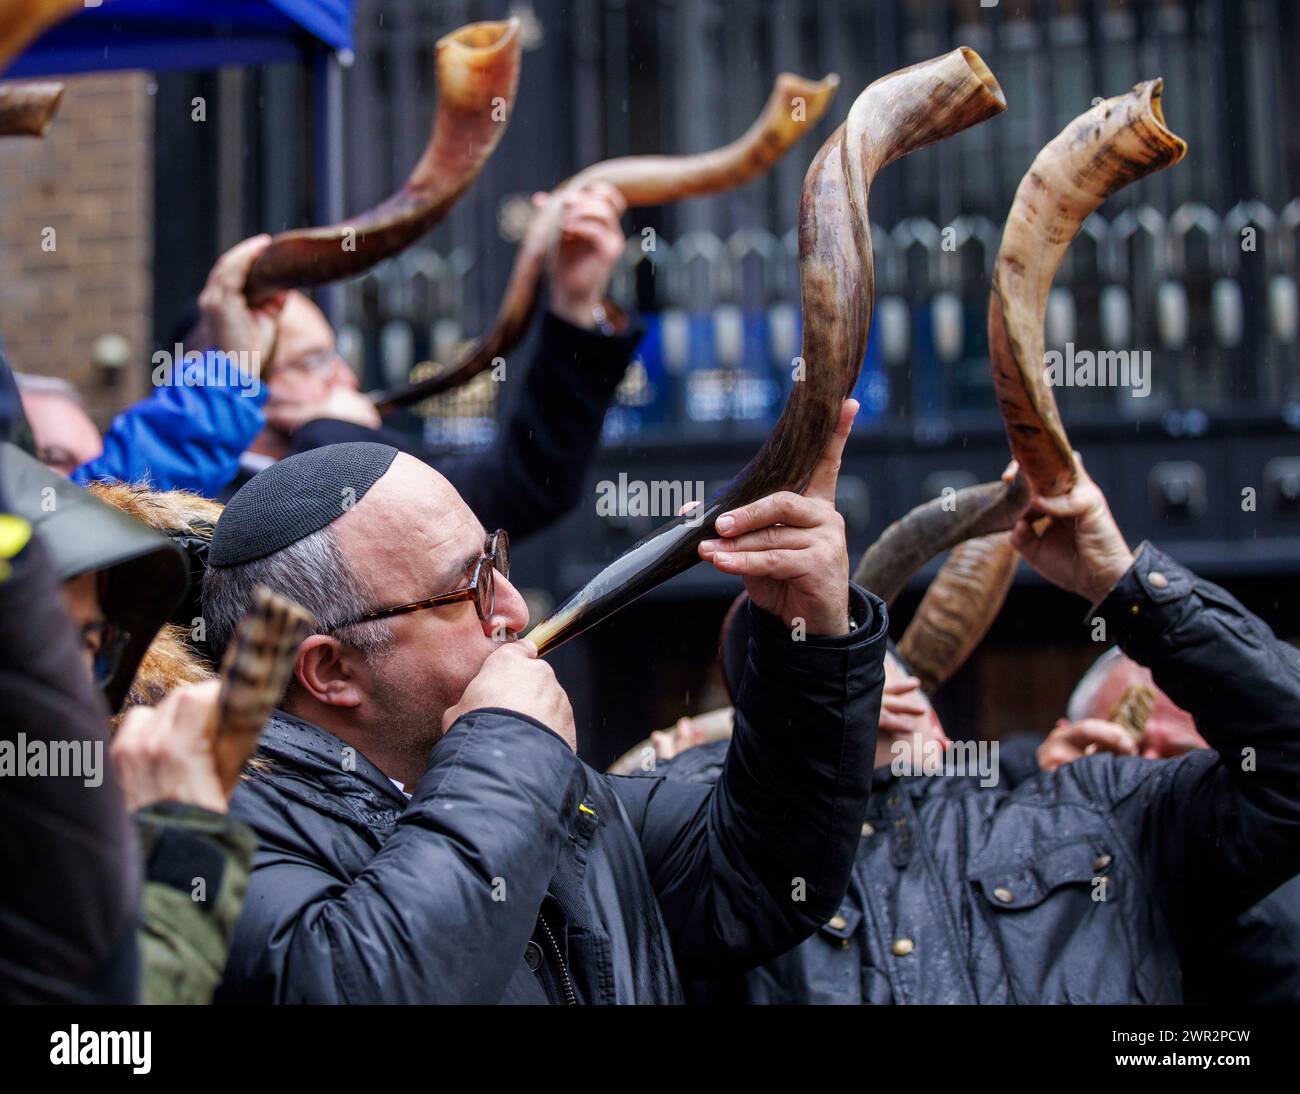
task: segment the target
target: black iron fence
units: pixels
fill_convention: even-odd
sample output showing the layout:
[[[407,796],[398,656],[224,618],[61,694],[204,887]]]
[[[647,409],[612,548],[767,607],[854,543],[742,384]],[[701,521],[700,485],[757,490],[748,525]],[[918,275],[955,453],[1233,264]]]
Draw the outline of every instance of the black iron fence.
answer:
[[[1184,163],[1117,194],[1085,226],[1057,279],[1048,312],[1048,348],[1131,352],[1145,387],[1077,387],[1057,392],[1070,423],[1159,419],[1171,433],[1199,433],[1216,414],[1278,416],[1300,426],[1296,231],[1300,221],[1297,11],[1283,0],[1055,0],[1051,2],[798,0],[746,3],[723,0],[535,0],[510,5],[524,20],[526,51],[518,107],[502,145],[469,195],[429,240],[347,288],[344,345],[373,383],[395,382],[421,360],[444,357],[491,320],[512,259],[516,204],[594,160],[622,153],[696,151],[725,143],[753,121],[777,72],[840,73],[841,91],[818,130],[763,179],[732,193],[632,213],[628,250],[614,291],[646,317],[647,337],[607,425],[611,439],[766,426],[782,406],[800,337],[794,231],[801,178],[812,155],[863,86],[883,73],[965,43],[979,51],[1002,83],[1010,107],[1003,116],[893,166],[878,179],[871,198],[878,276],[876,321],[859,388],[865,422],[906,423],[917,437],[936,442],[993,417],[985,332],[990,267],[1014,189],[1036,151],[1096,97],[1118,94],[1143,77],[1164,76],[1166,118],[1192,148]],[[346,205],[362,208],[397,186],[422,149],[435,100],[432,43],[464,20],[502,16],[502,3],[361,0],[357,58],[346,74]],[[431,438],[473,444],[491,434],[493,387],[487,383],[425,407]]]

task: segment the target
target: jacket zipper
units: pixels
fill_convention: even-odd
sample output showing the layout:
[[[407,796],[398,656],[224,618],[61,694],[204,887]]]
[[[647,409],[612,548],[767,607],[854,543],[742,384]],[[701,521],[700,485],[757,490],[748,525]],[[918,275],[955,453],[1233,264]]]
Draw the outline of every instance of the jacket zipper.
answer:
[[[568,971],[557,942],[548,923],[543,915],[539,915],[539,920],[555,955],[559,966],[567,1005],[572,1006],[577,1005],[576,997]]]

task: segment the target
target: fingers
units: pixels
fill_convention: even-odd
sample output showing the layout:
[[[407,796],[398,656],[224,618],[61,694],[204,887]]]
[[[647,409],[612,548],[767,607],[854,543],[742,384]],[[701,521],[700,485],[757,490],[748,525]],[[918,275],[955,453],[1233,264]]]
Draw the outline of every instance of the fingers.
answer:
[[[886,694],[882,699],[882,709],[887,709],[896,714],[907,714],[919,716],[927,713],[929,709],[923,699],[914,695],[910,696],[892,695]]]
[[[719,551],[764,551],[780,549],[798,550],[813,546],[812,534],[804,528],[775,525],[739,536],[725,539],[703,541],[699,546],[699,552],[706,560]]]
[[[899,694],[913,691],[920,688],[920,679],[914,676],[907,676],[896,680],[886,680],[884,687],[884,694]]]
[[[856,400],[846,399],[842,405],[836,424],[828,441],[814,468],[804,493],[805,497],[818,498],[834,503],[835,491],[843,453],[859,405]]]
[[[719,516],[715,524],[716,532],[730,539],[775,524],[782,524],[800,528],[813,528],[821,522],[823,510],[819,503],[811,499],[789,491],[780,491]]]
[[[1100,719],[1085,719],[1071,726],[1073,733],[1071,739],[1077,742],[1086,742],[1093,752],[1103,750],[1122,755],[1136,755],[1138,750],[1132,734],[1118,724]]]
[[[629,208],[626,198],[619,189],[605,182],[595,182],[583,187],[575,196],[575,207],[605,207],[612,211],[615,221]]]
[[[789,580],[804,576],[807,571],[807,555],[806,551],[786,550],[768,550],[770,551],[741,552],[721,551],[712,555],[708,560],[721,572],[741,576],[764,577],[776,580]]]
[[[217,285],[229,292],[241,291],[247,279],[248,272],[253,262],[269,244],[271,239],[270,235],[263,233],[243,241],[219,257],[210,274],[209,283]]]

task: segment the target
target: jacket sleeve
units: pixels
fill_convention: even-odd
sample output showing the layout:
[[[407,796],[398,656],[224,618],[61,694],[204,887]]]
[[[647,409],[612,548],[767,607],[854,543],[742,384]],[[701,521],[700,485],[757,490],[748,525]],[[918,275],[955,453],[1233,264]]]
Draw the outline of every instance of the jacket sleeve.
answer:
[[[19,555],[0,559],[0,771],[11,777],[0,778],[0,867],[6,880],[0,887],[0,1002],[132,1003],[136,996],[136,920],[140,875],[135,837],[108,758],[105,706],[83,664],[79,640],[67,617],[53,569],[40,541],[33,538]],[[54,777],[18,773],[19,754],[55,748],[73,771]]]
[[[751,637],[737,699],[735,732],[716,788],[663,778],[610,778],[640,839],[683,980],[749,968],[796,945],[834,914],[847,890],[868,801],[884,672],[888,616],[883,601],[853,586],[852,601],[856,630],[841,638],[794,640],[778,620],[750,604]]]
[[[1127,654],[1152,670],[1156,684],[1194,717],[1198,729],[1213,748],[1157,764],[1137,760],[1079,768],[1086,776],[1111,780],[1098,790],[1115,802],[1114,812],[1128,831],[1174,923],[1212,928],[1251,905],[1300,870],[1300,652],[1275,637],[1267,626],[1221,588],[1198,577],[1147,543],[1132,567],[1096,611]]]
[[[206,375],[230,379],[229,383],[197,384],[172,383],[155,386],[153,394],[117,415],[104,437],[104,453],[73,471],[72,480],[82,486],[94,481],[149,482],[154,490],[186,489],[212,498],[237,475],[240,457],[264,426],[265,384],[236,370],[212,350],[205,359]]]
[[[251,830],[230,816],[180,802],[160,802],[135,814],[145,866],[144,911],[140,932],[142,964],[141,1002],[148,1004],[209,1004],[222,976],[230,944],[248,885],[249,867],[257,842]]]
[[[432,750],[429,765],[389,838],[354,878],[340,878],[320,866],[309,831],[288,822],[282,806],[272,805],[279,821],[269,831],[248,814],[261,844],[227,972],[227,983],[238,981],[235,990],[220,997],[279,1003],[496,1003],[518,969],[586,781],[583,769],[564,741],[538,723],[511,711],[484,709],[464,715]]]

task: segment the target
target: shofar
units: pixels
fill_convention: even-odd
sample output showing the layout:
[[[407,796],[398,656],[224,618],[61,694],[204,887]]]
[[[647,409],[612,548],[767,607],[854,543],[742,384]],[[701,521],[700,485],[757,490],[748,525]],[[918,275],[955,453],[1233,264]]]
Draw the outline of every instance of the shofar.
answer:
[[[861,557],[852,579],[891,605],[912,577],[933,558],[969,539],[1011,529],[1028,507],[1029,495],[1022,478],[1018,476],[1010,486],[1000,481],[963,488],[949,497],[939,497],[916,507],[903,517],[891,524]]]
[[[58,82],[31,83],[0,85],[0,136],[28,136],[43,137],[60,105],[65,86]]]
[[[1076,478],[1073,453],[1063,430],[1053,394],[1044,377],[1044,317],[1051,283],[1066,250],[1087,217],[1118,189],[1182,159],[1187,145],[1165,126],[1161,108],[1162,80],[1155,79],[1136,85],[1128,94],[1105,100],[1074,120],[1037,155],[1017,190],[995,262],[989,313],[989,339],[995,391],[1013,455],[1036,495],[1053,496],[1070,491]]]
[[[559,185],[544,208],[533,217],[518,251],[498,314],[488,332],[460,353],[457,359],[430,376],[373,395],[380,412],[388,412],[465,383],[518,344],[532,319],[540,294],[546,256],[558,233],[564,209],[562,194],[599,182],[620,190],[629,206],[653,206],[736,188],[764,174],[815,126],[825,112],[840,82],[834,73],[817,82],[783,72],[777,80],[762,113],[745,134],[722,148],[696,155],[675,156],[655,155],[621,157],[592,165]]]
[[[3,0],[0,4],[0,72],[4,71],[15,56],[19,53],[42,31],[64,18],[74,9],[84,6],[84,0]]]
[[[940,572],[930,584],[899,645],[899,651],[927,693],[933,693],[967,660],[989,629],[1004,604],[1020,559],[1006,531],[967,540],[954,547]]]
[[[508,21],[469,24],[440,39],[436,46],[438,105],[429,145],[401,189],[379,205],[347,221],[324,227],[296,230],[278,234],[253,264],[243,291],[254,305],[280,290],[318,285],[355,276],[407,247],[437,225],[477,176],[503,135],[515,99],[520,67],[519,21],[513,18]]]
[[[801,196],[799,223],[801,292],[804,318],[802,355],[807,379],[796,383],[778,424],[757,455],[723,491],[695,511],[658,529],[608,566],[528,635],[543,653],[583,631],[698,561],[698,543],[714,535],[714,520],[722,513],[782,489],[802,490],[833,429],[843,402],[853,388],[862,362],[873,310],[874,275],[867,198],[874,174],[892,161],[1005,110],[1003,92],[977,53],[965,47],[879,79],[858,96],[844,124],[823,145],[806,175]]]
[[[216,720],[208,729],[217,737],[218,772],[227,793],[237,784],[244,758],[248,756],[268,717],[281,700],[293,671],[298,647],[315,626],[314,616],[301,606],[261,585],[255,588],[251,605],[239,622],[222,662],[221,691]]]

